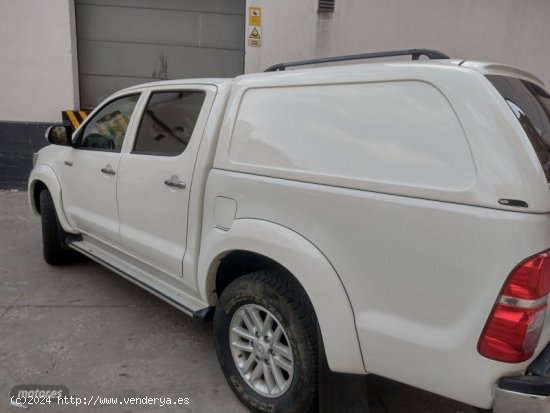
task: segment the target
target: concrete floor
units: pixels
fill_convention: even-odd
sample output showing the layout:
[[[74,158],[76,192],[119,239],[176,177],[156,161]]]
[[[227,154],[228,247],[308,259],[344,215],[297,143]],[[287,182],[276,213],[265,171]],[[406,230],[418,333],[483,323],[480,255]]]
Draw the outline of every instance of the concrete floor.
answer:
[[[212,325],[196,322],[150,294],[90,260],[84,258],[73,264],[62,267],[51,267],[42,260],[40,222],[29,210],[25,192],[0,192],[0,412],[19,412],[24,410],[8,405],[11,387],[21,384],[65,384],[72,395],[84,397],[98,396],[105,397],[189,397],[190,403],[185,406],[121,406],[114,407],[34,406],[28,412],[73,412],[77,411],[136,412],[180,411],[185,412],[246,412],[230,390],[218,365],[212,337]],[[475,409],[378,377],[369,377],[368,386],[370,411],[374,413],[422,412],[453,413],[473,413]]]

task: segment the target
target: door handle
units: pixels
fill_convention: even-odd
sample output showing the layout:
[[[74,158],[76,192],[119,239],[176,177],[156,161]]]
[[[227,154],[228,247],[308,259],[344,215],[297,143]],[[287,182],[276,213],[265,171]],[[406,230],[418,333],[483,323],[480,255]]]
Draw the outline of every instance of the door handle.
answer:
[[[115,175],[116,172],[115,171],[111,166],[112,165],[108,164],[103,168],[101,168],[101,172],[102,172],[109,175]]]
[[[180,181],[178,176],[176,175],[172,175],[171,178],[164,181],[164,184],[171,187],[175,187],[177,188],[184,189],[186,188],[186,184],[184,182]]]
[[[73,162],[69,161],[64,161],[64,164],[68,166],[73,166]]]

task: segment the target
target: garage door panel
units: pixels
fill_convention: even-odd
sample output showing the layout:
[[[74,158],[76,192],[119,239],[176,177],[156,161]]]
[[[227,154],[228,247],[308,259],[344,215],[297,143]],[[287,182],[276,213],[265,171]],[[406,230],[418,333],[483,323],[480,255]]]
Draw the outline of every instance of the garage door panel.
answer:
[[[243,50],[244,46],[245,16],[214,14],[202,14],[201,18],[200,43],[201,47],[211,47]],[[235,31],[235,26],[241,29]],[[212,30],[213,27],[219,28],[216,30]]]
[[[245,0],[155,0],[153,1],[149,0],[77,0],[76,4],[82,4],[112,6],[118,6],[132,8],[167,9],[168,10],[184,10],[228,14],[233,14],[242,15],[245,5]]]
[[[76,0],[76,7],[81,107],[96,106],[104,97],[124,87],[150,80],[198,77],[231,77],[244,73],[245,11],[245,0]]]
[[[79,40],[107,40],[115,42],[169,43],[199,45],[199,23],[200,15],[194,13],[163,10],[156,10],[129,8],[80,5],[76,8],[78,16],[83,14],[87,17],[79,20],[78,33]]]
[[[122,77],[118,77],[90,75],[81,75],[80,78],[81,109],[89,109],[93,108],[103,100],[117,90],[137,84],[149,82],[154,79],[148,78]]]
[[[237,49],[242,49],[242,32],[235,30],[235,26],[244,27],[244,16],[207,13],[195,13],[184,11],[176,11],[126,8],[83,5],[79,5],[77,11],[80,15],[84,14],[86,18],[80,19],[78,28],[79,40],[95,40],[119,42],[149,43]]]
[[[79,42],[79,47],[88,50],[80,65],[87,71],[81,71],[81,75],[92,75],[149,78],[157,80],[196,77],[234,77],[242,72],[242,61],[244,52],[240,50],[212,49],[182,46],[167,46],[151,44],[141,44],[90,42]]]

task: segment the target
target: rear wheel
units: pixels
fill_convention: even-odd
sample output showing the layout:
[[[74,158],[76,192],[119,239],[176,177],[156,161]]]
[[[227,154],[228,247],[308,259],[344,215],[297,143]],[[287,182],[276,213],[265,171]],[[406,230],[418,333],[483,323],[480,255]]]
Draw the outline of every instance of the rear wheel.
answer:
[[[262,270],[236,279],[222,293],[215,313],[214,326],[217,353],[223,371],[229,384],[234,392],[247,407],[256,412],[307,412],[313,402],[317,387],[317,339],[316,318],[308,298],[302,288],[285,272],[276,270]]]
[[[46,262],[52,265],[59,265],[67,263],[74,259],[75,253],[67,247],[65,240],[69,234],[64,231],[60,225],[51,195],[48,190],[42,190],[40,194],[40,208],[42,229],[43,251],[43,255]]]

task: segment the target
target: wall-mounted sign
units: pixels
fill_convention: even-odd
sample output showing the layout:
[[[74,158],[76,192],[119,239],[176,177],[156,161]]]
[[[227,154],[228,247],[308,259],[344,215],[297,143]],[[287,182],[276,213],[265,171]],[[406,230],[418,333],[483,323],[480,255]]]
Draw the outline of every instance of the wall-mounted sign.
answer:
[[[262,9],[259,7],[249,7],[249,14],[248,12],[249,20],[249,25],[254,26],[261,26],[262,24]]]
[[[261,27],[262,23],[262,9],[259,7],[248,7],[248,28],[247,35],[248,45],[254,47],[261,47],[262,33]]]
[[[249,26],[248,29],[248,42],[249,46],[253,46],[257,47],[261,46],[261,26]]]

